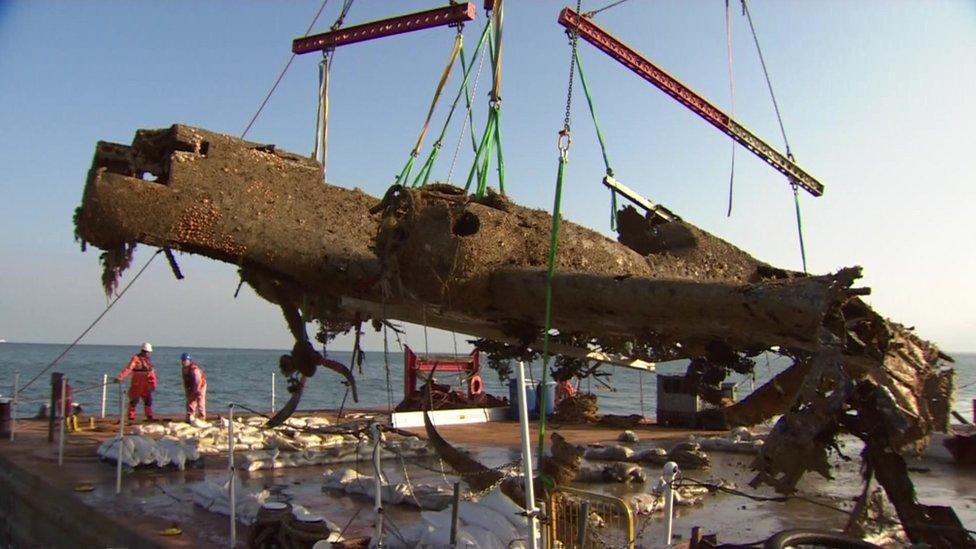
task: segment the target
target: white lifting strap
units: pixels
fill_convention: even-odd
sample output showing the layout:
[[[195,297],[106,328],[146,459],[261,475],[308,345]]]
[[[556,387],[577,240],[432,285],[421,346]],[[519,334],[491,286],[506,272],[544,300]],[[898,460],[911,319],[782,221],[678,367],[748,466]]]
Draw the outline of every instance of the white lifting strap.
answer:
[[[324,179],[327,166],[328,127],[329,107],[329,84],[333,51],[327,51],[323,53],[323,58],[319,65],[319,79],[318,104],[315,137],[312,158],[321,163]]]

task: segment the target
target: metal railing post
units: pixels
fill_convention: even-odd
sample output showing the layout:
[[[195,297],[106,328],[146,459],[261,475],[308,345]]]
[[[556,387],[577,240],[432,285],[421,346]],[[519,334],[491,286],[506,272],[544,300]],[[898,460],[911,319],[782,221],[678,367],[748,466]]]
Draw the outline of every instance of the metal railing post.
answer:
[[[517,380],[518,388],[517,392],[520,427],[521,431],[522,465],[524,480],[525,506],[527,512],[529,535],[528,545],[530,549],[537,549],[537,542],[538,524],[537,520],[538,510],[535,504],[533,470],[533,466],[529,428],[529,416],[525,388],[525,370],[523,362],[519,360],[517,370]],[[545,409],[540,412],[545,414]]]
[[[374,503],[376,515],[375,534],[376,548],[381,548],[385,547],[383,540],[383,523],[382,486],[381,452],[382,434],[378,423],[371,424],[371,432],[375,440],[372,457],[375,475],[375,490]]]
[[[121,383],[119,383],[119,416],[120,430],[117,451],[116,482],[116,495],[121,494],[122,466],[122,457],[126,414],[125,413],[125,404],[123,396],[123,388]]]
[[[106,417],[106,403],[107,395],[108,375],[103,373],[102,388],[101,405],[101,409],[100,418],[103,419]]]
[[[233,548],[236,544],[236,491],[235,487],[236,475],[234,460],[234,449],[235,445],[234,436],[234,405],[232,402],[229,406],[228,439],[228,455],[229,487],[230,519],[230,546]]]
[[[665,506],[666,536],[666,546],[670,546],[672,540],[673,512],[674,495],[673,486],[676,479],[679,473],[678,465],[674,462],[669,461],[664,465],[663,478],[665,484],[664,489]]]

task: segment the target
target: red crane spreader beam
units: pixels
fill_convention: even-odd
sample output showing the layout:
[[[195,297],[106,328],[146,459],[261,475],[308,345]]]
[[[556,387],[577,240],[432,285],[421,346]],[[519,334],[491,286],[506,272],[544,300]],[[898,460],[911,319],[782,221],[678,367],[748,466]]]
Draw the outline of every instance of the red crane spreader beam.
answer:
[[[586,18],[569,8],[564,8],[560,13],[558,23],[570,30],[578,29],[579,36],[651,83],[745,147],[814,196],[821,196],[824,189],[823,185],[794,162],[738,123],[720,109],[643,56]]]
[[[476,6],[470,2],[394,17],[293,40],[292,52],[296,54],[302,54],[384,37],[440,26],[451,25],[473,20],[476,15]]]

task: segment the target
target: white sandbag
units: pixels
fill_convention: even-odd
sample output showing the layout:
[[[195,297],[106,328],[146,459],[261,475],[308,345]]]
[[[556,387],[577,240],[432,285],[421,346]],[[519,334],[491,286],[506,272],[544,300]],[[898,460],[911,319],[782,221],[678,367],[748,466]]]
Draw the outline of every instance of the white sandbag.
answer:
[[[514,540],[518,539],[520,535],[516,529],[507,519],[499,513],[485,506],[474,504],[467,502],[462,502],[459,507],[459,516],[465,525],[475,525],[494,533],[505,547]]]
[[[326,470],[323,474],[323,487],[328,489],[339,490],[345,490],[345,486],[360,476],[358,472],[350,468],[346,468],[336,471]]]
[[[629,461],[635,454],[634,450],[628,447],[616,444],[609,444],[611,445],[593,446],[586,447],[583,457],[587,459],[615,461]]]
[[[524,515],[525,510],[506,495],[501,492],[500,488],[496,488],[480,499],[479,504],[495,511],[507,519],[514,527],[520,531],[528,532],[528,524],[527,519]]]
[[[185,465],[187,460],[186,451],[182,443],[177,439],[168,437],[164,437],[156,442],[156,454],[157,458],[155,463],[159,467],[165,467],[170,464],[174,465],[181,471],[185,469]]]
[[[637,453],[632,457],[631,461],[642,463],[646,463],[662,465],[667,461],[667,451],[662,448],[656,447],[643,450]]]
[[[417,547],[424,548],[430,548],[445,549],[450,547],[450,523],[445,527],[436,527],[428,525],[422,535]]]
[[[212,512],[230,516],[229,495],[229,481],[205,481],[194,483],[189,486],[194,502]],[[244,488],[239,478],[235,476],[233,480],[235,484],[236,499],[235,512],[238,521],[245,524],[249,524],[253,522],[260,508],[270,495],[267,489],[253,492]]]
[[[327,418],[317,417],[310,417],[306,419],[306,427],[311,428],[325,427],[331,425],[331,422]]]
[[[213,503],[216,495],[216,490],[209,482],[203,481],[190,484],[187,488],[191,494],[193,502],[197,505],[208,510]]]
[[[141,424],[133,427],[132,432],[137,435],[150,436],[164,434],[167,430],[165,426],[160,424]]]
[[[497,536],[493,533],[476,525],[466,524],[459,530],[471,536],[479,549],[507,549],[506,545],[501,543]]]
[[[384,541],[384,547],[387,549],[414,549],[420,546],[421,537],[426,533],[429,526],[423,523],[400,527],[400,533],[403,539],[397,536],[388,536]],[[376,547],[375,540],[371,540],[370,547]]]
[[[421,513],[421,517],[424,522],[434,528],[441,529],[450,529],[452,517],[452,508],[448,508],[441,511],[434,512],[432,511],[424,511]]]
[[[126,445],[131,444],[132,450],[132,459],[139,464],[151,464],[155,462],[157,458],[155,444],[153,440],[140,436],[130,436],[125,437]]]

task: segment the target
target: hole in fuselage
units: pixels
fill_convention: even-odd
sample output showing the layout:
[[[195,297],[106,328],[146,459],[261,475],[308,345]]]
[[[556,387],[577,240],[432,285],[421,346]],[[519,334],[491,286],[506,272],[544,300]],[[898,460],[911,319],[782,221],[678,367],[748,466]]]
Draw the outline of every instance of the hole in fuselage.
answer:
[[[453,234],[462,237],[474,235],[480,230],[480,221],[477,216],[470,212],[464,212],[455,222],[452,229]]]

